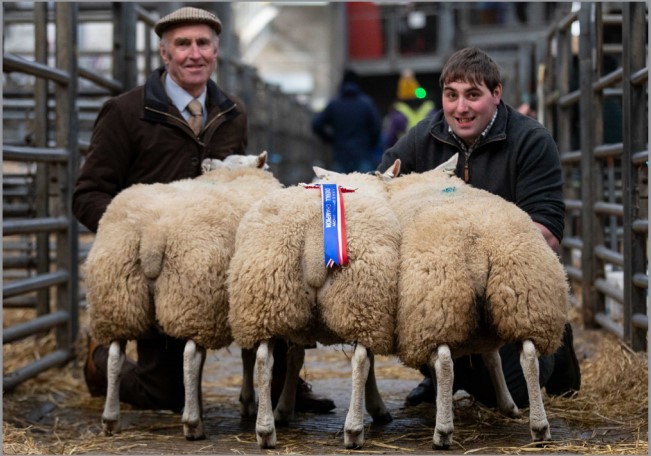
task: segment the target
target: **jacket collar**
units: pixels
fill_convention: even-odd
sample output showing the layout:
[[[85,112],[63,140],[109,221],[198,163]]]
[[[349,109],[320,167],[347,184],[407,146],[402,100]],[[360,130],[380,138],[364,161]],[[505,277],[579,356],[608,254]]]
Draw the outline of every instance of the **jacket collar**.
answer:
[[[166,112],[171,114],[177,111],[173,104],[167,95],[162,80],[162,76],[165,70],[164,65],[151,73],[146,82],[144,88],[144,107],[158,111]],[[214,81],[208,80],[207,84],[206,107],[209,118],[230,108],[234,103],[222,92]],[[215,113],[213,108],[218,108]]]

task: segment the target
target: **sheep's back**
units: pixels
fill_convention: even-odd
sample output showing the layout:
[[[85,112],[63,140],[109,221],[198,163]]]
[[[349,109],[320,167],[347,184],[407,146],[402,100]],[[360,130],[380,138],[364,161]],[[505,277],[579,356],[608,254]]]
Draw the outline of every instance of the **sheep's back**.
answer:
[[[141,229],[145,220],[157,220],[160,216],[161,206],[156,196],[167,192],[168,188],[162,185],[136,185],[123,191],[112,200],[99,222],[98,230],[87,258],[81,268],[87,290],[91,334],[99,343],[106,344],[117,339],[134,339],[143,334],[154,321],[154,312],[150,300],[146,277],[142,273],[139,262],[139,252],[141,237]]]
[[[390,185],[391,202],[402,223],[403,235],[401,250],[400,304],[398,314],[398,349],[405,363],[416,366],[427,361],[428,354],[441,342],[460,348],[482,321],[490,322],[496,335],[505,341],[521,341],[529,337],[542,353],[549,353],[558,346],[566,317],[567,299],[567,286],[562,266],[528,215],[513,204],[487,192],[469,187],[457,178],[444,177],[439,174],[428,179],[418,175],[411,184],[406,180],[399,186]]]
[[[361,192],[343,194],[349,265],[329,271],[329,284],[319,290],[317,301],[321,316],[328,327],[343,340],[350,342],[357,341],[378,354],[389,354],[394,352],[396,315],[398,300],[398,272],[400,249],[400,225],[383,194],[376,196]],[[323,253],[322,229],[319,241]],[[321,268],[325,269],[323,255],[321,255]]]
[[[319,199],[310,197],[306,188],[292,187],[275,191],[255,204],[243,217],[236,234],[235,251],[230,263],[227,281],[230,301],[229,320],[234,340],[244,348],[252,348],[257,342],[275,337],[291,338],[292,334],[309,327],[313,309],[310,305],[309,292],[303,283],[302,254],[307,230],[319,223]]]
[[[228,181],[210,184],[199,182],[179,194],[178,203],[183,210],[168,210],[155,228],[167,233],[164,266],[154,285],[156,316],[165,333],[180,339],[190,339],[207,348],[220,348],[231,343],[232,339],[228,318],[228,294],[226,286],[226,275],[234,249],[236,231],[243,216],[254,202],[267,192],[281,186],[269,173],[242,174]]]

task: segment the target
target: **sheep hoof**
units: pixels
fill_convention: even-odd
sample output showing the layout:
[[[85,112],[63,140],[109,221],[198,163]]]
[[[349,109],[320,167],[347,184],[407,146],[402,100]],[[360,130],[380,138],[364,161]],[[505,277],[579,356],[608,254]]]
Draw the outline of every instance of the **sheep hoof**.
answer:
[[[344,441],[346,449],[354,449],[356,450],[361,449],[364,443],[364,431],[363,426],[361,429],[355,430],[350,429],[346,429],[344,435]]]
[[[382,412],[384,413],[378,413],[374,415],[372,415],[373,423],[376,424],[386,424],[392,422],[393,420],[391,413],[387,411]]]
[[[502,412],[505,416],[516,419],[521,417],[519,416],[521,416],[520,412],[518,408],[514,403],[512,407],[503,409]]]
[[[115,434],[120,432],[120,423],[119,419],[108,419],[102,418],[101,422],[102,424],[102,429],[105,436],[112,436]]]
[[[256,431],[256,437],[259,447],[263,449],[274,449],[276,446],[276,433],[274,428],[272,431]]]
[[[547,423],[539,427],[531,427],[531,434],[533,442],[540,442],[547,441],[551,440],[551,434],[550,429]]]
[[[438,429],[435,429],[433,440],[433,449],[440,450],[446,450],[450,448],[452,432],[445,432],[447,433],[442,432]]]
[[[203,426],[201,420],[197,423],[183,423],[183,430],[185,438],[189,441],[202,440],[206,438],[206,436],[203,430]]]

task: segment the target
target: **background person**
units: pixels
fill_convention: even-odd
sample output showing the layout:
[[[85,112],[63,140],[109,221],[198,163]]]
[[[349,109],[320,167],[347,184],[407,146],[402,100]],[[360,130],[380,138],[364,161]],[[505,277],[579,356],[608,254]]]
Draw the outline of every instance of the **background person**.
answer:
[[[416,79],[412,70],[407,69],[402,72],[398,83],[396,96],[397,100],[390,108],[383,122],[383,142],[385,149],[391,147],[410,129],[423,119],[433,114],[436,108],[435,103],[431,100],[426,98],[426,92],[420,85]]]
[[[359,84],[359,77],[352,70],[346,70],[341,83],[338,95],[331,100],[323,111],[315,115],[312,122],[312,130],[320,139],[332,146],[332,164],[330,168],[334,171],[342,173],[359,172],[369,172],[374,170],[378,161],[375,154],[380,139],[381,127],[381,122],[378,110],[372,99],[363,92]]]

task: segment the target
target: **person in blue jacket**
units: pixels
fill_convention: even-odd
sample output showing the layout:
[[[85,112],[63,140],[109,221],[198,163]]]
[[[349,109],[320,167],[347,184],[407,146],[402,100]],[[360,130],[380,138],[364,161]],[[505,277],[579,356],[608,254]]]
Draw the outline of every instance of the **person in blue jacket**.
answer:
[[[398,157],[401,161],[401,173],[425,172],[459,154],[455,174],[469,184],[503,197],[528,213],[551,248],[556,252],[563,236],[564,220],[563,180],[558,150],[553,138],[543,125],[501,101],[502,85],[499,67],[485,52],[476,48],[465,48],[454,53],[446,63],[441,73],[442,109],[417,124],[391,148],[385,151],[378,171],[385,171]],[[558,395],[570,394],[580,389],[581,378],[579,364],[574,350],[572,327],[567,322],[561,346],[553,355],[540,358],[539,381],[549,394]],[[487,406],[496,406],[496,399],[492,382],[481,356],[473,355],[454,359],[454,390],[465,390]],[[500,351],[507,386],[517,406],[525,408],[528,404],[527,388],[519,361],[519,347],[515,344],[505,344]],[[406,405],[416,405],[422,402],[435,402],[436,386],[426,365],[419,370],[427,377],[406,397]],[[490,305],[488,296],[477,296],[477,305]]]
[[[361,90],[357,74],[351,70],[347,70],[344,74],[338,95],[331,100],[323,111],[315,115],[312,121],[312,130],[320,139],[332,146],[332,160],[331,169],[341,173],[374,171],[377,165],[377,160],[373,157],[380,140],[381,126],[381,120],[378,109],[372,99]]]

